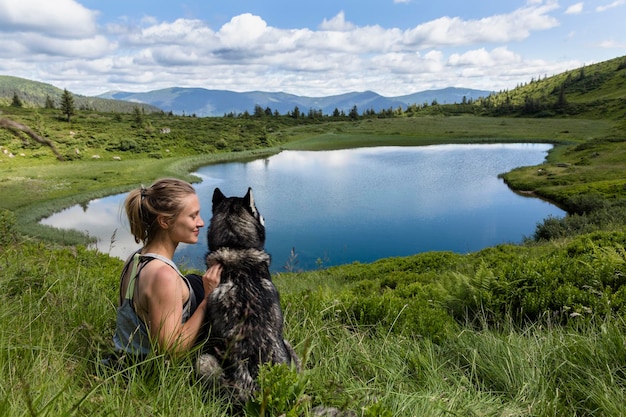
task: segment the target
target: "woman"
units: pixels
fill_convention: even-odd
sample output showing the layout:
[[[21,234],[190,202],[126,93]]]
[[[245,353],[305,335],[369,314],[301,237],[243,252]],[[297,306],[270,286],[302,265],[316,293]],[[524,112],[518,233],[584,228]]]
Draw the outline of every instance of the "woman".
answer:
[[[120,280],[120,295],[114,344],[119,353],[129,353],[142,358],[154,351],[174,355],[188,351],[195,343],[202,327],[207,295],[215,289],[219,283],[222,266],[217,264],[208,269],[203,276],[183,276],[171,259],[179,243],[197,244],[200,229],[205,225],[200,214],[199,199],[190,183],[175,179],[166,178],[157,181],[148,188],[141,187],[130,192],[125,201],[125,208],[131,231],[137,243],[143,243],[143,247],[130,256],[126,262]]]

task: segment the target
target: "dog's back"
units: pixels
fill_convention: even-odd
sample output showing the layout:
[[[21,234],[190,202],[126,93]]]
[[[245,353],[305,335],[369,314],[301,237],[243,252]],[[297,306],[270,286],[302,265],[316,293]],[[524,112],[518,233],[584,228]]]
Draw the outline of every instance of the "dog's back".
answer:
[[[206,260],[209,266],[217,262],[223,266],[220,284],[208,297],[206,323],[208,335],[198,368],[199,372],[212,381],[231,389],[240,401],[245,402],[257,388],[256,379],[260,365],[264,363],[297,363],[297,358],[290,345],[283,338],[283,318],[278,291],[272,282],[269,270],[270,256],[264,251],[265,231],[262,218],[255,206],[251,188],[244,197],[225,197],[217,187],[213,197],[213,215],[208,233],[209,253]]]

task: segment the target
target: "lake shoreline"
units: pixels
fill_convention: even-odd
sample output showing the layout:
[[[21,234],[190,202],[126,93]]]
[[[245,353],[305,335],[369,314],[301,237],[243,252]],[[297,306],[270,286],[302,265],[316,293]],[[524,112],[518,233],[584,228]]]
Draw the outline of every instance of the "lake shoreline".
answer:
[[[155,161],[145,158],[130,161],[126,160],[114,163],[117,167],[132,163],[139,174],[133,183],[125,185],[121,184],[116,184],[86,192],[73,194],[61,198],[43,201],[36,201],[18,209],[14,210],[17,219],[17,230],[24,234],[35,236],[54,242],[71,245],[78,244],[89,244],[94,241],[86,234],[80,231],[70,232],[65,231],[61,237],[58,229],[40,224],[41,220],[76,204],[85,204],[91,200],[129,191],[143,183],[150,183],[163,176],[174,176],[188,181],[194,185],[202,180],[193,173],[203,166],[231,162],[242,162],[265,158],[287,150],[320,151],[326,151],[340,149],[353,149],[365,147],[396,146],[402,147],[462,144],[469,144],[548,143],[558,147],[560,141],[505,139],[498,141],[490,139],[459,140],[441,139],[426,141],[417,138],[408,142],[406,138],[395,138],[395,140],[373,142],[369,139],[351,141],[349,146],[336,148],[336,144],[328,143],[323,146],[316,142],[312,142],[308,140],[292,142],[276,147],[235,152],[176,157],[170,160],[158,160],[158,169],[150,169],[142,170],[138,168],[144,163],[154,163]],[[155,172],[155,176],[145,177],[151,172]],[[292,146],[303,142],[307,145]],[[82,164],[82,162],[69,162],[73,164]],[[156,171],[163,174],[158,175]]]
[[[329,265],[349,263],[354,261],[365,262],[389,256],[401,256],[433,250],[473,251],[502,242],[518,241],[533,231],[536,223],[550,214],[561,217],[564,212],[513,197],[514,193],[498,177],[498,173],[520,165],[542,161],[552,145],[515,143],[511,144],[445,144],[427,147],[409,147],[406,151],[394,146],[359,148],[326,152],[288,151],[259,158],[240,158],[221,163],[205,165],[192,173],[204,182],[197,190],[202,197],[203,218],[210,219],[210,201],[207,197],[215,186],[220,186],[225,193],[234,195],[252,185],[256,196],[261,201],[264,216],[274,224],[266,249],[274,255],[274,265],[284,265],[291,247],[295,247],[301,267],[308,270],[323,262]],[[118,223],[114,233],[112,225],[124,217],[110,218],[110,214],[120,209],[125,193],[118,193],[112,196],[72,207],[42,220],[43,224],[74,230],[88,230],[99,239],[96,248],[120,257],[136,246],[129,240],[128,227]],[[320,198],[301,207],[302,198],[275,198],[282,193],[300,195],[298,190],[289,191],[292,181]],[[364,232],[394,243],[390,246],[368,248],[369,238],[349,238],[345,236],[358,236]],[[180,260],[201,258],[196,249],[184,246],[178,251]],[[458,179],[459,171],[446,170],[444,160],[463,168],[462,181]],[[354,228],[342,232],[341,245],[333,236],[338,226]],[[315,229],[295,235],[292,231],[312,224],[318,225]],[[290,210],[301,213],[297,223],[289,222]],[[450,221],[462,227],[455,232],[444,231]],[[409,236],[423,236],[416,240],[397,230],[399,224],[403,230],[414,230]],[[450,198],[465,202],[460,212],[453,202],[446,203]],[[408,208],[390,210],[386,201],[396,201],[395,206]],[[390,187],[386,184],[400,184],[407,180],[412,186]],[[452,216],[447,222],[440,223],[441,216]],[[354,168],[362,163],[373,169]],[[367,218],[367,224],[352,224],[361,222],[360,218]],[[443,197],[440,191],[445,189],[450,197]],[[455,236],[452,243],[442,236]],[[307,208],[311,204],[318,209],[312,211]],[[517,219],[514,226],[507,219]],[[348,212],[357,214],[343,218]],[[441,236],[433,240],[426,236]],[[494,212],[487,216],[478,213]],[[308,173],[312,169],[320,175]],[[367,211],[358,215],[360,208]]]

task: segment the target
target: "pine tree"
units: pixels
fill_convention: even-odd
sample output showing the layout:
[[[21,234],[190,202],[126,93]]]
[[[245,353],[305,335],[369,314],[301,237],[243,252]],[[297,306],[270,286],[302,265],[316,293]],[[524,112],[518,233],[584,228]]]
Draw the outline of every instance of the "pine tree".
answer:
[[[48,109],[53,109],[55,108],[55,104],[53,99],[48,95],[46,95],[45,108]]]
[[[75,110],[74,99],[71,93],[65,88],[61,100],[61,109],[63,113],[67,118],[67,121],[70,122],[71,116],[75,114]]]
[[[23,107],[23,103],[16,92],[14,92],[11,105],[13,107]]]
[[[567,105],[567,100],[565,96],[565,85],[561,84],[558,97],[556,104],[556,108],[558,109],[562,109],[566,107]]]
[[[136,105],[133,109],[133,117],[136,127],[139,128],[144,127],[144,116],[143,109],[137,106]]]
[[[349,115],[350,119],[355,120],[357,120],[359,116],[358,110],[356,105],[354,105],[351,109],[349,113]]]

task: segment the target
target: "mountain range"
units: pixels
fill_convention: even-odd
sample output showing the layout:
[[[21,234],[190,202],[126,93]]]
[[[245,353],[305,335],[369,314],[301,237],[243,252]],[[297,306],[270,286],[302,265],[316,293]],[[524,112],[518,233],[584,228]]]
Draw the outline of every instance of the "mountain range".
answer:
[[[332,115],[336,109],[347,114],[355,105],[359,113],[372,109],[377,113],[382,110],[402,108],[415,104],[420,105],[425,103],[429,105],[436,101],[439,104],[447,104],[460,103],[464,100],[473,100],[490,95],[491,91],[452,87],[443,89],[424,91],[398,97],[384,97],[372,91],[354,92],[324,97],[313,97],[301,96],[279,92],[237,92],[225,90],[212,90],[200,88],[189,88],[173,87],[139,93],[135,92],[113,91],[96,96],[99,98],[120,100],[151,105],[175,114],[195,115],[199,117],[212,116],[237,115],[246,112],[252,114],[256,106],[283,114],[294,111],[296,106],[301,113],[306,114],[311,110],[317,111],[321,110],[324,115]]]
[[[280,92],[264,92],[260,91],[244,92],[198,88],[171,87],[170,88],[141,92],[111,91],[95,96],[86,96],[73,94],[78,108],[105,111],[132,112],[136,106],[147,112],[163,111],[181,115],[195,115],[199,117],[232,115],[239,115],[246,112],[253,114],[257,106],[283,115],[294,111],[296,107],[303,114],[307,114],[310,110],[321,111],[325,115],[332,115],[335,110],[348,114],[355,106],[360,114],[368,110],[378,113],[383,110],[405,108],[411,105],[431,104],[435,101],[439,104],[454,104],[489,96],[492,91],[452,87],[441,89],[424,91],[402,96],[385,97],[371,91],[355,92],[323,97],[313,97],[301,96]],[[63,90],[49,84],[6,75],[0,75],[0,102],[10,103],[13,95],[17,93],[20,99],[28,106],[43,107],[48,97],[59,104]]]

